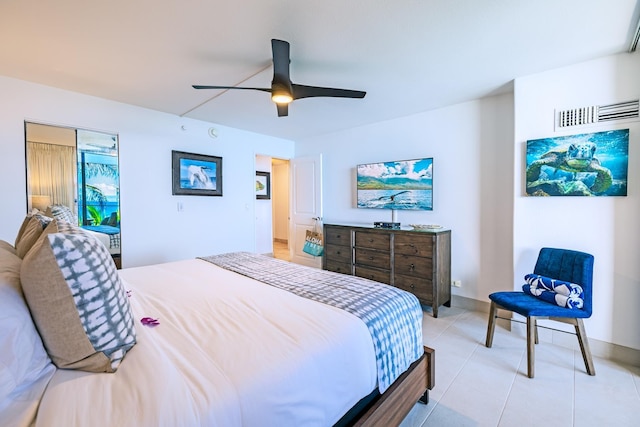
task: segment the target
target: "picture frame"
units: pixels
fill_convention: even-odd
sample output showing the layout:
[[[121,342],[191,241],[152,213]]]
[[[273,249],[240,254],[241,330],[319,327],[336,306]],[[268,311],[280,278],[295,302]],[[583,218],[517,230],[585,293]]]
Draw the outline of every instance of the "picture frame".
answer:
[[[222,177],[222,157],[192,153],[172,150],[172,195],[223,196]]]
[[[270,191],[271,193],[270,184],[270,173],[266,172],[256,171],[255,185],[256,189],[256,199],[261,199],[266,200],[270,199]]]
[[[533,197],[562,196],[586,196],[590,197],[615,196],[627,196],[629,129],[620,129],[581,134],[553,137],[531,140],[526,142],[526,194]]]

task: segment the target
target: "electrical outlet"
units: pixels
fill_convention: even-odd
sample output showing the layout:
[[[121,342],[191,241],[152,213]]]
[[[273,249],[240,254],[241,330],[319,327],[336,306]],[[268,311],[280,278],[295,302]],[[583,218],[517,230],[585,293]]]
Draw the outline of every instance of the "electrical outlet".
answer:
[[[452,282],[452,286],[455,287],[461,287],[462,283],[461,285],[461,280],[455,280]]]

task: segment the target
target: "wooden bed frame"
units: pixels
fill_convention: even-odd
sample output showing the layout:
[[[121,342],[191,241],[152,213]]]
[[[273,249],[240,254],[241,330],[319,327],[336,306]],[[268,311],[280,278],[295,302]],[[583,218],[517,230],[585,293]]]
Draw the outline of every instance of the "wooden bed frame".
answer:
[[[397,379],[383,394],[376,397],[362,412],[354,421],[353,426],[365,427],[378,426],[398,426],[406,416],[417,401],[428,403],[428,394],[435,384],[435,350],[425,346],[423,356],[411,365],[408,370]]]

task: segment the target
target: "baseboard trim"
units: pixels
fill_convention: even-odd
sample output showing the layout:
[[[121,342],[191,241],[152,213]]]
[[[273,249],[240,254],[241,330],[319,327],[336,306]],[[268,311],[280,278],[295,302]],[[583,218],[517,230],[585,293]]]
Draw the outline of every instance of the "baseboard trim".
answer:
[[[640,366],[640,350],[619,345],[591,338],[589,338],[590,349],[593,356],[611,360],[620,363],[635,366]],[[575,335],[560,330],[556,331],[544,330],[539,327],[539,340],[546,342],[551,342],[561,346],[579,351],[579,344]],[[488,314],[490,309],[490,302],[481,301],[466,297],[453,295],[452,298],[452,307],[455,307]],[[526,326],[511,322],[507,320],[499,319],[497,325],[502,327],[524,337],[526,336]]]

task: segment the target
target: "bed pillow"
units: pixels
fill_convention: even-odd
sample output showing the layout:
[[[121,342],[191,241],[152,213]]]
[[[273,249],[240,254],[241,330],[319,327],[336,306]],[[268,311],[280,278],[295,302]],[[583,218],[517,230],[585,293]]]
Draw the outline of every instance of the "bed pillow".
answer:
[[[26,215],[18,232],[15,243],[16,252],[20,258],[23,258],[31,247],[39,237],[42,230],[53,220],[38,211],[36,211]],[[41,225],[39,230],[37,226],[38,222]]]
[[[42,233],[43,229],[42,225],[39,219],[34,216],[27,216],[25,219],[24,225],[19,232],[15,245],[16,249],[16,253],[19,258],[23,258],[39,238]]]
[[[21,268],[22,288],[36,325],[49,355],[57,367],[94,372],[115,372],[126,354],[136,343],[134,321],[127,296],[113,260],[104,245],[94,237],[80,229],[62,221],[55,221],[45,232],[24,259]]]
[[[49,379],[53,374],[55,368],[45,350],[41,339],[34,325],[20,287],[20,272],[21,260],[10,250],[0,246],[0,425],[12,425],[15,419],[30,419]]]
[[[14,246],[10,244],[10,243],[3,240],[0,240],[0,250],[2,250],[10,253],[14,255],[16,254],[16,250]]]
[[[58,204],[54,204],[47,207],[45,214],[48,216],[57,220],[61,220],[75,225],[79,223],[76,216],[69,207],[64,205]]]

